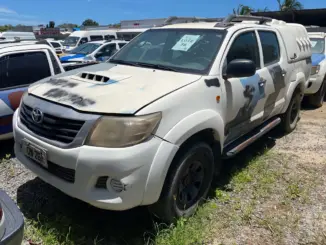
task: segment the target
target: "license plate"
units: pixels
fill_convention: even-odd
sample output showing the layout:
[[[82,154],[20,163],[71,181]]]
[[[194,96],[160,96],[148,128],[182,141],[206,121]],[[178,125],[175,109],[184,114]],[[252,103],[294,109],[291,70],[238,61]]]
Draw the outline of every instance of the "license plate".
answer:
[[[47,154],[46,150],[26,140],[23,140],[22,143],[22,150],[25,155],[31,159],[38,163],[42,166],[46,168],[48,168],[47,158]]]

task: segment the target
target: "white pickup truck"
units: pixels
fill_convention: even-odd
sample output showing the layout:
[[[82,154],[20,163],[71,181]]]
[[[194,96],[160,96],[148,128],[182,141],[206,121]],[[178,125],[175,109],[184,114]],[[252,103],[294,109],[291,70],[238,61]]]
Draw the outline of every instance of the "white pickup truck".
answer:
[[[301,25],[287,23],[267,18],[244,16],[230,16],[222,22],[199,20],[195,23],[173,24],[148,30],[136,37],[113,56],[108,62],[71,71],[48,79],[44,79],[31,86],[24,95],[20,106],[14,116],[15,153],[19,161],[45,181],[66,193],[99,208],[115,210],[125,210],[141,205],[150,205],[152,212],[164,220],[170,222],[179,217],[192,215],[201,201],[206,197],[212,181],[214,172],[218,173],[222,157],[232,157],[273,128],[278,126],[288,134],[296,128],[305,87],[311,71],[311,46],[306,29]]]
[[[310,32],[309,35],[312,48],[312,67],[310,80],[308,82],[305,92],[310,104],[316,107],[321,107],[324,101],[326,89],[326,34],[321,32]]]

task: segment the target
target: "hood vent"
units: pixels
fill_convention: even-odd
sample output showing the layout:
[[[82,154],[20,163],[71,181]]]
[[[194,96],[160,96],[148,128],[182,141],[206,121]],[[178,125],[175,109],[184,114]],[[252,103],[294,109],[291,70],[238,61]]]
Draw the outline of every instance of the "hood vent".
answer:
[[[84,79],[104,83],[108,82],[110,79],[110,78],[105,76],[89,73],[87,73],[83,72],[83,73],[76,75]]]

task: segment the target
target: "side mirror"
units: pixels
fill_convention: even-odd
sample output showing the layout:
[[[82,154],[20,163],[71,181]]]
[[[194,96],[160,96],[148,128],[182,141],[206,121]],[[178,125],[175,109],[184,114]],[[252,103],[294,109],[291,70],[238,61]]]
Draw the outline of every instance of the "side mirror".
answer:
[[[225,80],[233,77],[235,78],[244,77],[249,77],[255,75],[256,71],[256,67],[255,63],[251,60],[243,59],[235,59],[230,62],[227,67],[226,72],[227,73],[223,74],[223,77]]]
[[[103,52],[99,52],[95,54],[95,57],[101,57],[103,54]]]

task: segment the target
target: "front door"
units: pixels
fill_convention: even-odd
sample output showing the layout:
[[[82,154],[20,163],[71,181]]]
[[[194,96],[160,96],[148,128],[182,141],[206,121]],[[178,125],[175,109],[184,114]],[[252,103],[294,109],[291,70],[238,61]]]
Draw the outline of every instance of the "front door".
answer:
[[[262,56],[259,47],[257,33],[253,30],[247,30],[238,33],[232,38],[229,46],[223,60],[223,73],[227,66],[227,64],[236,59],[245,59],[252,60],[256,65],[256,74],[250,77],[236,78],[231,78],[224,81],[227,99],[226,112],[225,116],[226,120],[225,132],[226,140],[226,144],[247,133],[255,127],[262,123],[265,93],[265,89],[267,82],[263,74],[261,58]]]

